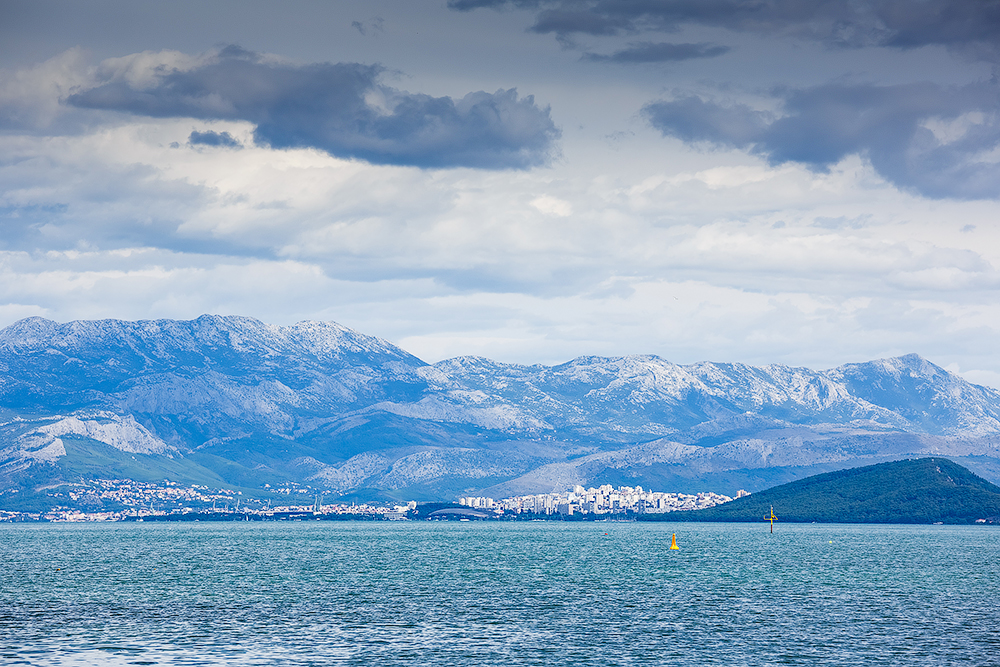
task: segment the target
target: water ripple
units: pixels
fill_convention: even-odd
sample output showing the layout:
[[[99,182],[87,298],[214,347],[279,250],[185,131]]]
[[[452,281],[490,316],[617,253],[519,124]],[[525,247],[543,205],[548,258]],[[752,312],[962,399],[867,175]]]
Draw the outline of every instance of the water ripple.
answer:
[[[774,536],[758,525],[689,524],[306,523],[220,524],[0,525],[0,662],[30,665],[442,665],[518,667],[532,665],[992,665],[1000,651],[1000,530],[993,527],[784,525]],[[668,550],[674,531],[683,549]]]

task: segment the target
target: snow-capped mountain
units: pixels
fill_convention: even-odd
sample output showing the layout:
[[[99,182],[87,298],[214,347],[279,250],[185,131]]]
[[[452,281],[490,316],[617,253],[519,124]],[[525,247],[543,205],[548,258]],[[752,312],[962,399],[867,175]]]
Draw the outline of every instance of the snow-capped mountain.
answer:
[[[505,364],[478,357],[461,357],[429,365],[388,342],[332,323],[306,322],[283,328],[244,317],[204,316],[192,321],[82,321],[60,324],[39,318],[24,319],[0,331],[0,488],[57,481],[66,475],[142,476],[255,487],[289,479],[341,494],[371,488],[440,498],[468,490],[549,490],[555,484],[624,481],[638,483],[757,488],[809,470],[848,466],[854,462],[930,453],[982,458],[973,466],[988,478],[1000,476],[1000,391],[971,384],[915,355],[844,366],[830,370],[704,362],[681,367],[655,356],[582,357],[557,366]]]

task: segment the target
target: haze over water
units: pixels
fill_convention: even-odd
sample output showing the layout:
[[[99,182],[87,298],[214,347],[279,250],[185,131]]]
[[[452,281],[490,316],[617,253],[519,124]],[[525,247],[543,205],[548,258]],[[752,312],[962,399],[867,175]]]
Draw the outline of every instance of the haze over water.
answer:
[[[299,523],[97,524],[0,525],[0,659],[5,664],[56,665],[653,665],[994,665],[1000,652],[1000,529],[991,527],[817,525],[776,525],[773,536],[764,524],[508,523]],[[681,550],[668,551],[675,531]]]

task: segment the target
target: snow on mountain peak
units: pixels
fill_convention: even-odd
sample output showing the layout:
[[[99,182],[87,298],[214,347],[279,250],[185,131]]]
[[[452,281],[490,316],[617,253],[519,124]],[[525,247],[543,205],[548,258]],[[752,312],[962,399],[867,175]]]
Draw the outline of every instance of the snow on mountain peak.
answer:
[[[0,331],[0,407],[11,416],[25,415],[0,425],[0,473],[6,452],[21,461],[54,461],[87,438],[126,452],[159,455],[174,447],[181,456],[210,450],[221,458],[238,449],[247,461],[307,469],[345,491],[364,478],[394,484],[440,474],[494,475],[502,477],[516,451],[529,452],[517,465],[546,466],[572,450],[582,466],[637,466],[684,460],[685,465],[744,466],[805,465],[812,461],[854,456],[845,450],[911,452],[913,437],[978,437],[1000,433],[1000,391],[975,386],[914,354],[820,371],[779,365],[703,362],[680,366],[655,355],[585,356],[555,366],[507,364],[476,356],[455,357],[430,366],[388,342],[332,322],[303,321],[290,326],[270,325],[249,317],[204,315],[194,320],[80,321],[60,324],[41,318],[24,319]],[[421,454],[426,446],[453,453]],[[667,436],[655,446],[641,445]]]
[[[109,354],[125,353],[155,360],[180,363],[195,359],[191,355],[207,358],[221,352],[266,359],[292,355],[305,355],[327,360],[335,359],[347,354],[363,355],[372,354],[395,359],[413,366],[423,366],[423,362],[385,340],[358,332],[333,322],[304,321],[288,327],[267,324],[253,318],[238,316],[203,315],[194,320],[142,320],[133,322],[113,319],[89,321],[80,320],[62,324],[35,317],[19,321],[0,331],[0,349],[39,350],[48,347],[65,352],[86,351],[93,355],[105,351]]]

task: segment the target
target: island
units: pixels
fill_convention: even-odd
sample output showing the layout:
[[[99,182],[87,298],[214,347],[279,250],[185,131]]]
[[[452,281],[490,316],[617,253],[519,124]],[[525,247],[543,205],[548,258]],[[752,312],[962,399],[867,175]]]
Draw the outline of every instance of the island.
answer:
[[[948,459],[932,457],[890,462],[820,474],[767,489],[711,508],[660,515],[639,515],[638,520],[655,521],[720,521],[739,522],[764,521],[772,509],[779,522],[941,524],[1000,524],[1000,488]]]

